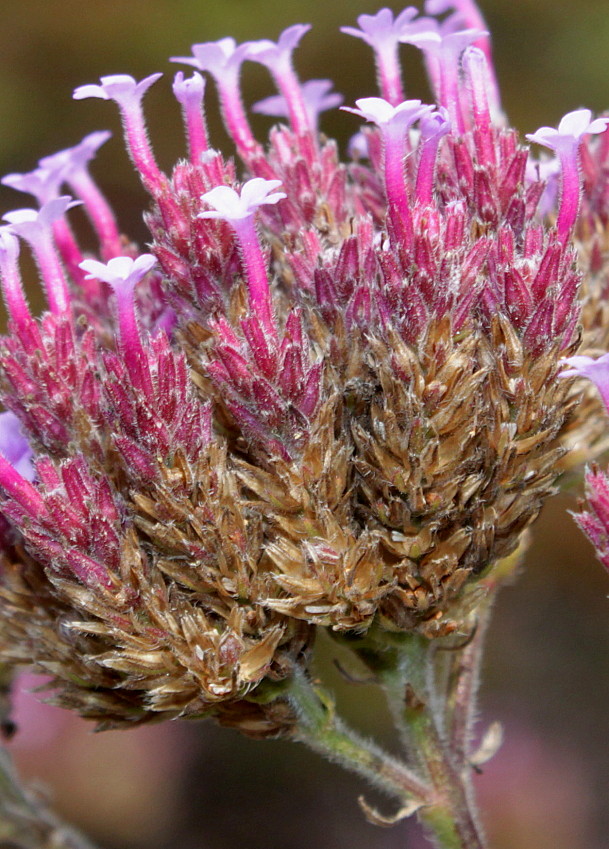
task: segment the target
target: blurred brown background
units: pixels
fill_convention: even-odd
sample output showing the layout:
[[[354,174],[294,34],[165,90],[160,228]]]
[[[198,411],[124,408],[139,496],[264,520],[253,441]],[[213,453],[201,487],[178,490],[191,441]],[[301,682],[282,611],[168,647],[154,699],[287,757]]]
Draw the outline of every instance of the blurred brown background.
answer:
[[[12,747],[26,774],[37,777],[62,810],[108,849],[342,849],[420,849],[420,836],[406,824],[382,831],[365,824],[354,802],[362,786],[308,753],[283,743],[254,743],[210,725],[170,724],[137,732],[91,735],[87,725],[24,697],[19,708],[23,729]],[[539,521],[526,570],[514,587],[502,591],[490,635],[483,692],[481,727],[496,718],[505,724],[507,742],[477,782],[495,849],[608,849],[609,833],[609,580],[566,513],[575,506],[575,494],[556,498]],[[141,212],[145,199],[120,143],[116,107],[97,100],[72,102],[72,88],[115,72],[141,77],[162,69],[167,75],[146,98],[152,140],[162,165],[167,168],[184,150],[178,109],[169,89],[175,70],[166,57],[189,54],[191,43],[232,35],[239,41],[276,35],[294,21],[315,24],[296,56],[302,78],[331,77],[349,105],[357,97],[376,93],[370,53],[364,44],[340,34],[337,28],[381,7],[370,0],[204,0],[42,0],[2,1],[0,23],[0,173],[31,170],[39,157],[73,144],[95,129],[112,128],[117,136],[100,153],[94,170],[119,213],[123,229],[145,243]],[[567,111],[585,105],[597,111],[609,106],[609,18],[606,0],[487,0],[482,7],[494,36],[495,57],[507,112],[523,133],[557,121]],[[388,731],[382,706],[367,688],[350,689],[337,680],[352,722],[386,740]],[[408,96],[428,96],[416,50],[404,48],[405,79]],[[245,96],[248,104],[272,92],[264,70],[246,65]],[[325,120],[324,129],[345,142],[355,125],[338,112]],[[214,144],[226,146],[210,87],[207,101]],[[1,188],[0,211],[30,204],[26,197]],[[333,647],[326,645],[321,664],[330,671]],[[260,117],[255,124],[262,132],[269,122]]]

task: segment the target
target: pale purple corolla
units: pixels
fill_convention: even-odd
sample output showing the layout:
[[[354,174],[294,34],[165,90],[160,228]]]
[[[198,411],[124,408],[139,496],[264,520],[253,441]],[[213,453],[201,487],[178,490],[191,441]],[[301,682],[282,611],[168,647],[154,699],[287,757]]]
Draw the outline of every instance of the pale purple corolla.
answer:
[[[459,60],[464,50],[470,45],[489,33],[475,29],[469,29],[452,32],[447,32],[435,21],[431,21],[430,28],[403,36],[400,41],[414,45],[424,52],[430,76],[438,103],[448,110],[453,128],[461,134],[466,130],[459,94]]]
[[[376,97],[369,97],[356,100],[356,108],[342,107],[343,111],[348,111],[378,125],[382,135],[384,159],[383,167],[389,219],[392,224],[396,240],[407,250],[411,248],[413,243],[413,222],[406,188],[404,172],[404,158],[406,151],[406,140],[409,129],[415,122],[433,111],[433,107],[422,104],[420,100],[408,100],[394,106],[385,99]]]
[[[62,170],[39,166],[30,172],[24,173],[11,173],[4,176],[0,181],[4,185],[24,193],[31,194],[37,201],[41,205],[59,196],[60,187],[63,180]]]
[[[37,518],[46,512],[43,500],[35,487],[31,483],[35,476],[32,464],[32,451],[22,432],[19,421],[13,413],[7,411],[0,414],[0,487],[12,498],[33,518]]]
[[[181,106],[188,142],[190,162],[199,165],[201,154],[209,148],[203,109],[203,103],[205,88],[205,79],[196,71],[191,78],[185,78],[183,72],[179,71],[175,76],[172,88],[175,96]]]
[[[246,56],[248,60],[263,64],[270,72],[280,93],[284,98],[287,106],[291,127],[296,135],[304,135],[311,132],[311,128],[308,111],[305,104],[301,86],[293,66],[292,55],[294,50],[302,38],[312,27],[308,24],[297,24],[289,27],[281,33],[277,42],[265,39],[248,43]]]
[[[373,49],[379,86],[382,97],[393,105],[397,105],[405,99],[403,90],[398,52],[402,37],[428,28],[430,21],[426,18],[417,18],[418,10],[410,5],[395,17],[391,9],[383,8],[373,15],[362,14],[356,19],[360,29],[352,27],[341,27],[341,32],[362,39]]]
[[[22,430],[20,421],[14,413],[10,411],[0,412],[0,453],[15,469],[22,477],[29,481],[34,480],[35,474],[32,462],[33,452],[31,447]]]
[[[258,318],[265,331],[274,339],[277,333],[273,316],[270,291],[265,260],[257,236],[254,219],[255,213],[260,206],[277,203],[287,197],[284,192],[275,191],[282,183],[278,180],[266,180],[262,178],[254,178],[243,184],[240,193],[227,186],[219,186],[202,195],[202,200],[214,208],[198,214],[200,218],[207,219],[213,218],[226,220],[235,231],[243,260],[245,275],[252,311]]]
[[[107,259],[122,252],[121,240],[114,214],[108,202],[89,173],[89,164],[96,155],[99,149],[113,135],[108,131],[97,131],[87,135],[78,144],[41,159],[38,165],[44,169],[48,169],[59,177],[61,183],[66,183],[77,198],[83,202],[85,210],[99,238],[102,256]]]
[[[79,266],[91,278],[108,283],[114,292],[116,299],[121,349],[129,375],[134,385],[148,397],[153,396],[150,374],[146,354],[143,347],[135,309],[134,288],[158,262],[152,254],[142,254],[135,259],[124,256],[112,258],[107,264],[92,260],[85,260]]]
[[[44,166],[41,159],[37,168],[27,173],[14,173],[6,175],[0,182],[16,190],[33,195],[41,207],[60,196],[61,185],[64,181],[64,162],[52,161],[54,157],[47,157]],[[78,263],[83,259],[77,242],[65,217],[60,217],[53,222],[53,230],[55,241],[64,262],[72,273],[76,272],[78,278]]]
[[[542,127],[535,132],[526,136],[529,141],[549,148],[557,154],[561,165],[561,190],[557,228],[559,237],[563,242],[567,240],[576,222],[579,209],[581,190],[579,170],[579,150],[581,141],[585,135],[605,132],[609,123],[609,118],[592,119],[592,112],[588,109],[579,109],[568,113],[562,118],[557,128]]]
[[[475,43],[476,47],[482,50],[486,57],[489,75],[489,94],[491,98],[490,106],[494,112],[500,110],[499,88],[494,73],[490,36],[488,35],[486,22],[474,0],[425,0],[425,13],[429,15],[441,15],[454,9],[454,13],[450,17],[448,28],[456,30],[472,29],[487,33],[479,38]]]
[[[581,355],[576,355],[562,360],[562,364],[568,367],[560,372],[558,376],[562,378],[579,377],[583,377],[592,381],[596,386],[606,408],[609,412],[609,353],[606,353],[595,359],[589,356]]]
[[[145,94],[156,81],[163,76],[160,72],[147,77],[139,82],[129,75],[114,75],[101,77],[100,84],[86,84],[75,89],[73,97],[78,100],[92,97],[115,101],[119,107],[128,149],[133,162],[146,186],[154,193],[160,191],[165,183],[165,179],[158,167],[147,136],[142,101]]]
[[[187,64],[203,72],[211,73],[217,86],[224,120],[228,132],[235,143],[240,153],[246,159],[258,146],[252,134],[242,103],[239,81],[241,66],[246,57],[249,48],[248,44],[237,45],[236,41],[231,37],[212,42],[200,43],[192,45],[193,57],[172,57],[170,61]]]
[[[302,83],[301,90],[304,103],[308,116],[309,124],[313,131],[317,133],[320,113],[335,108],[341,105],[343,101],[342,95],[331,91],[332,81],[325,79],[314,79]],[[252,111],[261,114],[280,117],[289,117],[289,110],[287,102],[283,95],[274,95],[259,101],[252,107]]]
[[[53,224],[65,215],[68,210],[82,203],[67,196],[62,196],[46,202],[39,210],[29,209],[20,209],[7,213],[3,217],[8,223],[11,232],[28,242],[40,270],[51,312],[58,315],[68,312],[70,308],[70,294],[66,278],[55,248],[53,237]]]

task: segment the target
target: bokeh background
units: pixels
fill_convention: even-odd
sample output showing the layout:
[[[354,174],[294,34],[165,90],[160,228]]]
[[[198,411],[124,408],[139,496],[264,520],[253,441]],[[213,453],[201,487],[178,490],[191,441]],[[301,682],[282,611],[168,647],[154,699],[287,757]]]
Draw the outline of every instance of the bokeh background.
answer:
[[[21,729],[10,748],[23,771],[70,818],[107,849],[347,849],[421,849],[421,836],[407,823],[382,831],[365,823],[355,804],[362,785],[305,751],[283,743],[255,743],[208,724],[172,723],[139,731],[93,735],[86,724],[23,693],[16,707]],[[575,507],[579,483],[574,480],[568,493],[553,499],[535,527],[534,542],[519,580],[501,594],[489,638],[482,695],[481,727],[498,718],[506,728],[506,743],[476,782],[494,849],[608,849],[609,841],[609,580],[567,513]],[[146,97],[153,143],[162,166],[168,168],[184,150],[178,109],[168,85],[176,69],[165,57],[190,54],[190,43],[232,35],[238,40],[273,37],[294,21],[315,24],[296,56],[302,79],[330,76],[348,104],[358,97],[376,93],[370,54],[364,44],[340,34],[337,28],[381,7],[372,0],[101,0],[2,0],[0,23],[0,174],[30,170],[41,156],[73,144],[92,130],[108,128],[116,133],[96,160],[95,172],[119,214],[123,229],[145,245],[146,233],[140,214],[147,201],[121,147],[116,108],[97,100],[72,102],[72,88],[110,73],[129,73],[138,78],[160,70],[168,75]],[[555,123],[566,111],[585,105],[598,112],[609,105],[609,18],[606,0],[486,0],[482,7],[493,33],[496,63],[507,113],[522,133]],[[389,732],[382,705],[367,687],[348,687],[332,669],[334,649],[328,641],[321,653],[320,668],[336,683],[350,720],[367,732],[387,741]],[[405,83],[409,96],[428,97],[417,51],[404,47]],[[245,97],[248,104],[272,92],[263,70],[249,64],[245,76]],[[345,143],[354,127],[352,118],[338,112],[325,120],[324,129]],[[214,144],[224,149],[227,145],[210,88],[207,101]],[[29,200],[5,188],[0,189],[0,212],[29,204]],[[262,134],[269,122],[261,117],[254,124]]]

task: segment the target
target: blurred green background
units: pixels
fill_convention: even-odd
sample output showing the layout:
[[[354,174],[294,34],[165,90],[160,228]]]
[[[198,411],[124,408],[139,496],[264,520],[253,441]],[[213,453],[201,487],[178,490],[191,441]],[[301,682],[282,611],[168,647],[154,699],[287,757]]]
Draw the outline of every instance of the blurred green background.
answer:
[[[47,786],[66,815],[83,826],[108,849],[348,849],[420,849],[420,835],[406,824],[382,831],[365,824],[354,802],[362,786],[308,753],[286,744],[255,743],[209,725],[172,724],[131,733],[91,735],[87,725],[24,697],[18,711],[24,728],[12,747],[24,771]],[[117,135],[100,153],[94,170],[118,212],[123,229],[145,244],[141,212],[146,199],[122,149],[116,107],[98,100],[72,102],[72,88],[115,72],[141,77],[162,69],[167,75],[145,98],[152,140],[162,166],[168,168],[184,150],[178,107],[170,93],[170,81],[178,67],[168,64],[167,56],[189,54],[191,43],[232,35],[238,40],[273,37],[293,22],[314,23],[296,56],[302,78],[331,77],[349,105],[358,97],[376,93],[370,52],[364,44],[339,33],[337,28],[381,7],[366,0],[290,0],[75,0],[3,0],[0,22],[0,173],[30,170],[41,156],[73,144],[90,131],[109,127]],[[488,642],[481,726],[497,718],[506,725],[506,744],[477,781],[494,849],[607,849],[609,841],[609,580],[566,512],[576,506],[575,495],[554,499],[535,528],[535,543],[521,579],[501,594]],[[555,124],[565,112],[583,105],[598,111],[609,105],[609,20],[607,0],[487,0],[482,7],[493,33],[496,63],[507,113],[522,133]],[[388,733],[383,708],[367,688],[350,688],[335,679],[354,723],[384,739]],[[407,95],[428,97],[417,51],[403,48]],[[248,65],[243,88],[248,104],[273,91],[264,70]],[[336,112],[325,121],[324,130],[345,142],[354,129],[353,119]],[[227,146],[210,86],[207,103],[214,145]],[[1,212],[31,203],[27,198],[2,187],[0,197]],[[326,645],[321,663],[331,672],[332,646]],[[259,117],[254,124],[262,133],[269,122]]]

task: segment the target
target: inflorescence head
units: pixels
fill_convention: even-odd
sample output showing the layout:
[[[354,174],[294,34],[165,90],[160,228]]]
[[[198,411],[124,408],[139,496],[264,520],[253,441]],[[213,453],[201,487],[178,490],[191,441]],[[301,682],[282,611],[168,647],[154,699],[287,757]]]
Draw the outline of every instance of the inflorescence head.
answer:
[[[344,109],[363,122],[353,160],[341,162],[336,143],[317,132],[322,113],[343,102],[326,79],[299,81],[292,55],[309,26],[297,23],[272,40],[238,44],[231,38],[193,45],[192,56],[171,59],[196,69],[190,78],[178,71],[172,86],[183,116],[189,157],[162,173],[147,135],[142,97],[161,73],[140,81],[120,74],[76,89],[73,97],[115,100],[121,113],[127,150],[149,194],[150,253],[143,253],[122,234],[88,167],[109,133],[92,133],[73,148],[43,159],[30,174],[9,174],[2,182],[36,197],[40,208],[9,212],[0,231],[0,276],[11,325],[0,346],[0,480],[5,546],[0,592],[0,658],[53,671],[56,699],[107,726],[164,717],[212,715],[255,736],[283,733],[294,720],[280,683],[307,662],[315,627],[362,633],[372,625],[430,637],[466,630],[494,563],[510,554],[554,487],[565,446],[590,419],[579,416],[573,378],[590,377],[606,395],[606,363],[579,350],[582,317],[576,245],[581,207],[588,221],[602,220],[604,202],[580,181],[609,160],[608,120],[579,109],[527,138],[552,149],[557,160],[536,162],[501,113],[486,26],[473,1],[428,0],[424,17],[411,6],[396,16],[386,7],[342,30],[372,48],[381,92]],[[266,146],[254,137],[239,88],[245,62],[266,66],[278,92],[253,108],[288,120],[273,127]],[[437,103],[425,104],[405,93],[400,64],[402,44],[422,50]],[[50,312],[38,320],[31,315],[20,280],[19,243],[26,242],[38,265]],[[241,162],[224,158],[208,137],[205,109],[206,76],[217,85],[223,118]],[[99,237],[98,254],[84,253],[68,219],[80,203]]]

